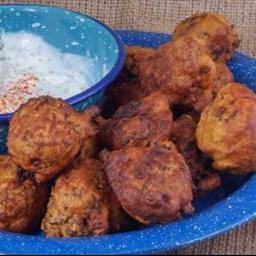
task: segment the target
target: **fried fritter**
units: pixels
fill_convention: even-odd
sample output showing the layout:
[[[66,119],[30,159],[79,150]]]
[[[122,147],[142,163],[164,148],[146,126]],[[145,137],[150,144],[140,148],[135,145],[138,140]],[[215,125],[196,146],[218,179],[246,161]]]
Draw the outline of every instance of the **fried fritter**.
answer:
[[[215,189],[221,185],[221,180],[219,174],[215,171],[209,166],[209,162],[203,156],[196,146],[195,139],[195,133],[197,125],[193,118],[189,115],[181,115],[178,119],[174,121],[173,126],[171,137],[175,144],[178,150],[183,156],[187,164],[190,169],[194,184],[194,193],[196,196],[200,196],[211,190]]]
[[[100,150],[100,147],[98,139],[96,135],[92,137],[85,140],[82,147],[80,152],[79,157],[83,159],[92,158],[96,157]]]
[[[102,126],[103,126],[106,121],[101,117],[99,108],[95,106],[93,106],[83,112],[79,112],[75,114],[77,115],[72,115],[70,120],[74,124],[74,128],[78,131],[81,136],[82,134],[82,146],[80,154],[81,159],[82,158],[94,158],[100,150],[101,149],[99,140],[98,139],[98,133],[101,127]]]
[[[80,151],[82,140],[79,132],[74,129],[74,125],[67,121],[68,117],[74,114],[73,109],[62,100],[43,96],[39,98],[30,100],[19,109],[15,114],[10,123],[10,129],[8,137],[8,144],[9,152],[12,156],[14,162],[23,168],[34,173],[38,182],[42,182],[53,177],[68,164],[69,164]]]
[[[121,227],[123,220],[123,215],[121,207],[110,188],[100,162],[93,159],[87,159],[85,160],[81,160],[75,163],[62,174],[58,178],[54,187],[52,193],[46,214],[42,224],[42,229],[48,236],[55,237],[67,237],[90,236],[96,236],[105,234],[113,230],[119,229]]]
[[[202,113],[201,118],[196,131],[196,139],[199,148],[213,159],[213,168],[220,170],[229,170],[232,172],[239,174],[245,174],[253,172],[256,170],[256,97],[254,93],[248,88],[246,86],[235,83],[231,83],[221,89],[213,103]]]
[[[49,190],[45,184],[37,184],[14,164],[9,156],[5,155],[6,156],[0,156],[0,230],[21,233],[30,233],[35,231],[39,226],[45,212],[49,196]]]
[[[77,113],[66,103],[62,100],[52,98],[47,96],[43,96],[36,99],[31,99],[16,112],[10,123],[10,128],[8,138],[8,148],[14,162],[26,170],[34,173],[35,177],[38,182],[43,182],[55,176],[65,167],[70,163],[79,152],[84,141],[93,135],[95,131],[94,124],[89,120],[98,112],[94,108],[85,113]]]
[[[73,113],[67,116],[67,120],[79,134],[81,139],[84,141],[90,138],[94,137],[97,132],[99,127],[99,126],[105,121],[101,119],[100,112],[99,108],[97,106],[93,106],[83,111],[85,112],[77,112],[73,111]]]
[[[215,13],[200,13],[186,19],[179,24],[175,29],[173,35],[173,39],[176,40],[181,37],[190,37],[208,49],[208,54],[212,57],[214,61],[221,62],[225,62],[229,60],[232,56],[234,51],[239,45],[239,40],[237,32],[235,30],[233,25],[231,25],[224,15]]]
[[[156,54],[156,50],[152,48],[149,48],[137,46],[128,46],[126,49],[127,57],[125,65],[124,71],[127,75],[137,77],[139,76],[139,71],[141,63],[145,60],[155,55]]]
[[[106,116],[111,117],[113,114],[119,107],[124,105],[132,101],[136,101],[141,99],[146,96],[147,96],[147,94],[142,87],[140,81],[136,78],[131,78],[131,79],[123,81],[124,80],[119,79],[111,86],[107,89],[106,95],[107,99],[104,105],[103,110]]]
[[[234,78],[232,73],[229,69],[227,65],[223,63],[216,63],[216,76],[214,85],[213,90],[213,98],[215,98],[217,94],[220,90],[222,88],[228,84],[234,82]]]
[[[183,157],[177,151],[173,143],[169,142],[163,142],[149,147],[130,147],[120,150],[109,152],[105,150],[101,153],[101,157],[104,163],[105,169],[111,185],[121,204],[128,214],[138,221],[144,224],[165,223],[169,222],[181,217],[182,213],[190,213],[194,210],[191,204],[193,198],[192,195],[192,186],[191,175]]]
[[[146,97],[139,101],[133,101],[119,108],[116,112],[111,120],[106,123],[102,128],[99,135],[101,142],[112,149],[119,149],[128,146],[145,146],[159,141],[168,140],[171,131],[172,123],[172,113],[170,110],[168,100],[166,96],[157,92]]]
[[[159,91],[167,95],[171,105],[176,104],[184,104],[185,106],[192,107],[200,113],[212,100],[212,87],[214,83],[216,75],[216,66],[212,59],[207,54],[203,47],[194,40],[187,38],[183,38],[181,37],[173,42],[163,45],[159,48],[155,57],[150,58],[141,63],[140,68],[140,79],[145,93],[148,94],[154,91]]]
[[[141,63],[147,59],[155,55],[156,51],[155,49],[136,46],[130,46],[126,48],[127,54],[125,66],[122,72],[117,80],[107,89],[106,93],[107,97],[107,101],[104,106],[104,109],[111,109],[115,110],[109,112],[114,112],[117,108],[131,101],[136,101],[148,95],[145,91],[141,85],[139,78],[139,72]]]

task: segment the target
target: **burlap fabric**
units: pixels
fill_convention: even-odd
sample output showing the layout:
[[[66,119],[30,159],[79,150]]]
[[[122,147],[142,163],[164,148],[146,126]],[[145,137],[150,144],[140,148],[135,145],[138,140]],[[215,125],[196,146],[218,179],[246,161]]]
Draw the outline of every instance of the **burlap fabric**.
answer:
[[[236,26],[240,34],[242,40],[240,50],[255,57],[256,55],[256,0],[56,0],[20,1],[0,0],[0,3],[34,3],[47,4],[64,7],[91,15],[99,19],[114,28],[125,29],[132,29],[148,31],[165,32],[171,33],[177,22],[197,11],[212,11],[224,13]],[[167,254],[175,254],[182,255],[186,254],[193,255],[226,254],[256,254],[256,221],[252,221],[242,227],[222,236],[176,252],[170,252]]]

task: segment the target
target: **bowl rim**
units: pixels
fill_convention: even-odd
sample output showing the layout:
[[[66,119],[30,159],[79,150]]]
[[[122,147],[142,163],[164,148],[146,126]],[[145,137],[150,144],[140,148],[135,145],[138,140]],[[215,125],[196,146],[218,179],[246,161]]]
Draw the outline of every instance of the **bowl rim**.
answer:
[[[20,3],[22,4],[6,4],[0,5],[0,9],[3,8],[27,7],[36,8],[45,8],[53,10],[62,11],[67,11],[69,12],[91,20],[101,26],[108,31],[116,42],[117,43],[118,55],[116,62],[113,67],[101,80],[90,87],[90,88],[65,100],[68,103],[72,106],[80,102],[85,99],[95,95],[98,92],[104,89],[112,83],[117,77],[120,73],[124,65],[126,57],[125,46],[119,35],[115,31],[105,24],[97,19],[86,14],[71,10],[66,8],[60,7],[41,4],[26,4]],[[0,114],[0,122],[9,122],[15,112],[11,112],[13,113],[8,113]]]

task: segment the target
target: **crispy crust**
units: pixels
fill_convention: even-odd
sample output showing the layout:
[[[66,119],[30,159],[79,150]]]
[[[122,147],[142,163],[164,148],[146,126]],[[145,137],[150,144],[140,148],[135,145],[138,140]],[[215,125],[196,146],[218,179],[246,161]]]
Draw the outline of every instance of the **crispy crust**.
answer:
[[[143,146],[169,139],[172,125],[172,114],[169,108],[168,100],[166,96],[159,93],[154,93],[147,97],[146,97],[139,101],[133,101],[119,108],[114,115],[112,119],[103,126],[100,132],[100,140],[107,146],[113,149],[119,149],[128,146]]]
[[[212,101],[212,88],[216,74],[216,67],[214,62],[207,54],[203,47],[194,40],[187,38],[182,38],[182,37],[172,42],[161,46],[158,50],[157,54],[153,57],[148,59],[141,64],[140,73],[140,78],[143,89],[148,94],[154,91],[159,91],[168,96],[171,105],[178,104],[182,104],[186,106],[191,107],[200,112]]]
[[[44,96],[36,99],[31,99],[16,112],[10,123],[10,128],[8,138],[8,148],[14,162],[26,170],[34,173],[38,182],[43,182],[54,177],[77,156],[83,144],[96,134],[97,128],[93,119],[100,115],[97,107],[93,107],[83,113],[75,112],[70,106],[60,99],[54,99],[50,97]]]
[[[131,216],[138,221],[144,224],[162,223],[166,223],[181,217],[182,213],[191,213],[193,209],[191,204],[192,198],[192,190],[191,177],[187,166],[182,156],[176,150],[174,145],[170,142],[164,142],[159,144],[148,147],[133,147],[111,152],[106,151],[102,152],[101,156],[105,166],[110,183],[122,206],[127,212]]]
[[[178,150],[183,156],[190,170],[193,179],[194,185],[194,196],[201,196],[210,191],[215,189],[221,185],[221,180],[219,174],[211,168],[209,162],[201,153],[196,146],[195,137],[195,133],[197,124],[194,120],[191,115],[184,114],[174,121],[171,137],[175,144]]]
[[[100,143],[98,139],[98,133],[101,127],[105,124],[106,120],[105,120],[101,117],[99,108],[97,106],[93,106],[83,112],[80,112],[75,115],[71,116],[72,120],[71,121],[74,125],[75,129],[77,129],[80,135],[81,133],[82,135],[82,146],[80,152],[79,157],[83,159],[96,157],[99,152],[101,147]]]
[[[136,101],[139,100],[148,95],[144,90],[138,78],[131,78],[125,80],[119,79],[112,85],[108,88],[106,94],[107,98],[107,102],[105,103],[104,108],[111,108],[115,111],[119,107],[124,105],[132,101]]]
[[[139,100],[144,97],[149,95],[143,88],[139,80],[139,74],[141,63],[147,59],[150,58],[156,54],[156,50],[155,49],[136,46],[127,46],[126,49],[127,56],[125,66],[122,72],[116,81],[107,89],[106,93],[107,97],[107,101],[104,108],[112,109],[116,110],[119,107],[126,104],[131,101],[135,101]]]
[[[30,233],[35,231],[39,228],[41,220],[45,212],[49,196],[49,190],[47,186],[43,184],[37,184],[14,164],[9,156],[0,156],[0,229],[2,230],[20,233]]]
[[[127,47],[126,48],[127,57],[126,61],[124,71],[127,75],[137,77],[139,76],[139,72],[141,63],[147,59],[150,58],[156,54],[156,50],[152,48],[143,47],[137,46],[129,46]]]
[[[229,69],[227,65],[223,63],[216,63],[216,77],[213,89],[213,94],[214,98],[216,97],[218,93],[222,88],[230,83],[234,82],[234,78],[232,73]]]
[[[66,165],[70,163],[79,152],[82,140],[79,133],[74,129],[73,124],[68,123],[67,117],[74,114],[73,109],[62,100],[43,96],[39,98],[30,100],[19,109],[15,114],[10,123],[10,128],[8,138],[8,148],[14,162],[18,165],[29,171],[34,173],[37,181],[39,182],[43,182],[53,177],[61,171]]]
[[[97,236],[105,234],[115,229],[119,229],[122,225],[123,219],[122,211],[119,204],[116,200],[108,184],[100,162],[93,159],[87,159],[78,161],[57,179],[55,187],[53,189],[46,215],[42,224],[42,229],[48,236],[57,237]]]
[[[214,159],[213,166],[214,168],[220,170],[228,170],[240,174],[244,174],[254,172],[256,168],[256,146],[255,142],[256,132],[255,123],[256,125],[256,97],[254,93],[245,86],[235,83],[231,83],[220,90],[214,102],[204,111],[202,115],[196,131],[196,135],[197,143],[200,149]]]
[[[181,37],[190,37],[192,38],[202,45],[208,50],[208,54],[212,57],[214,61],[226,63],[232,56],[234,51],[239,45],[239,40],[238,35],[234,28],[223,15],[215,13],[200,13],[186,19],[177,25],[173,34],[174,41],[175,40]]]

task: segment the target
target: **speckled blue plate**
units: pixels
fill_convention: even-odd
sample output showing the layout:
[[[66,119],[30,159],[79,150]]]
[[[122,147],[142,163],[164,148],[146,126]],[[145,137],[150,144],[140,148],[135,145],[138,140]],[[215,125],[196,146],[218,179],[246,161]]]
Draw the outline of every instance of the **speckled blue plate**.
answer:
[[[255,195],[256,187],[256,176],[246,176],[242,177],[224,174],[222,178],[223,182],[223,186],[217,190],[194,202],[196,210],[193,216],[189,216],[182,220],[165,225],[158,225],[146,227],[138,230],[95,238],[52,239],[46,237],[40,233],[35,235],[21,235],[6,233],[0,233],[0,253],[13,254],[101,254],[145,254],[156,253],[179,248],[195,243],[227,231],[251,219],[256,217],[256,199]],[[256,89],[256,61],[240,53],[236,53],[234,57],[229,63],[230,67],[234,74],[237,81],[245,83],[252,89]],[[131,45],[140,45],[150,47],[156,47],[160,44],[169,40],[171,36],[163,34],[124,31],[118,31],[126,44]]]

